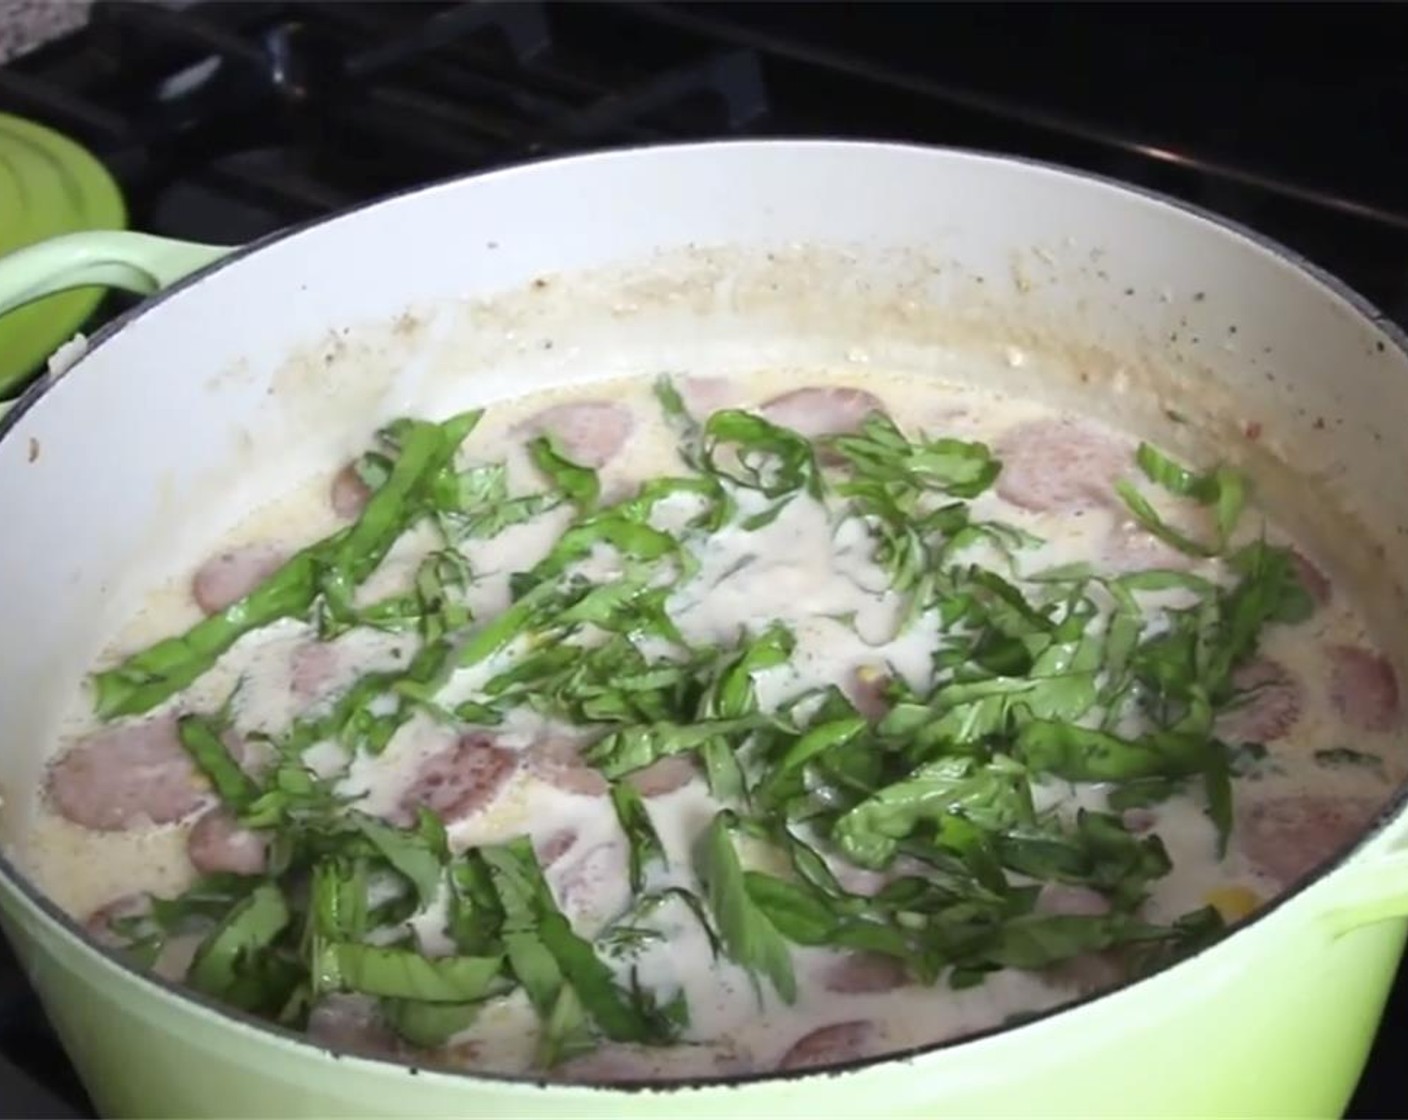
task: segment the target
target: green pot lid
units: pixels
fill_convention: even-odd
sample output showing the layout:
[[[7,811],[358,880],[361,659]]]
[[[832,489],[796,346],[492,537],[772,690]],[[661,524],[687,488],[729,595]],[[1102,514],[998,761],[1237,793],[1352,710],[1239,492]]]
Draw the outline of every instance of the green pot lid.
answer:
[[[0,114],[0,255],[61,234],[98,229],[120,229],[126,227],[126,209],[118,187],[106,169],[89,152],[58,133],[17,117]],[[105,289],[94,287],[61,293],[42,299],[0,318],[0,393],[12,393],[88,320]]]

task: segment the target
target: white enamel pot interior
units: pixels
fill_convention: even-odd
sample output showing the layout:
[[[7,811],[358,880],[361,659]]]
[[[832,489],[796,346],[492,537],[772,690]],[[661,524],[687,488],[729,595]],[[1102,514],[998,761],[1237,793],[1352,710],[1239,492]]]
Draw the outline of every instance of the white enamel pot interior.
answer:
[[[7,419],[0,440],[0,713],[0,833],[14,862],[0,866],[3,920],[98,1106],[110,1115],[700,1116],[719,1115],[1325,1115],[1341,1108],[1358,1073],[1403,941],[1408,885],[1396,809],[1352,854],[1216,947],[1156,977],[1014,1029],[836,1072],[628,1093],[424,1071],[332,1054],[143,978],[87,943],[23,876],[21,838],[56,710],[143,586],[193,565],[220,530],[266,499],[344,460],[380,422],[405,411],[435,415],[545,387],[617,375],[831,366],[981,376],[1087,408],[1189,452],[1220,453],[1248,466],[1274,510],[1333,557],[1403,663],[1401,574],[1408,571],[1408,492],[1398,418],[1408,414],[1408,362],[1399,337],[1352,297],[1274,247],[1187,210],[1101,181],[1030,163],[957,152],[872,144],[756,142],[636,150],[533,165],[412,192],[231,256],[107,330],[65,376],[46,378]]]

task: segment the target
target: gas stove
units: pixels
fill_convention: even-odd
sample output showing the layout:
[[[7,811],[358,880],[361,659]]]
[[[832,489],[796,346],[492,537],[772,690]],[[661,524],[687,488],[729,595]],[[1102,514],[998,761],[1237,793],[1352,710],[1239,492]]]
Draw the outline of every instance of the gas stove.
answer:
[[[1102,6],[850,4],[241,3],[179,4],[97,0],[88,25],[0,70],[0,110],[37,120],[82,142],[106,164],[124,190],[134,228],[197,240],[238,243],[407,186],[551,154],[719,136],[867,137],[977,148],[1055,161],[1175,195],[1269,234],[1346,280],[1401,324],[1408,327],[1408,61],[1408,7]],[[94,1113],[7,948],[0,941],[0,1117],[89,1117]],[[1408,1081],[1398,1056],[1408,1049],[1408,973],[1398,980],[1351,1116],[1408,1115]],[[101,320],[128,305],[111,297],[98,312]]]

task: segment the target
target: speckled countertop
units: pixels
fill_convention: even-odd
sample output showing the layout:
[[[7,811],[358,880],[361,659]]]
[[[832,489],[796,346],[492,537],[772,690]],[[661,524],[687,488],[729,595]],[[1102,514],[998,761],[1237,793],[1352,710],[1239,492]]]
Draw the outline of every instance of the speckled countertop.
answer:
[[[91,0],[0,0],[0,65],[49,40],[81,26],[87,18]]]

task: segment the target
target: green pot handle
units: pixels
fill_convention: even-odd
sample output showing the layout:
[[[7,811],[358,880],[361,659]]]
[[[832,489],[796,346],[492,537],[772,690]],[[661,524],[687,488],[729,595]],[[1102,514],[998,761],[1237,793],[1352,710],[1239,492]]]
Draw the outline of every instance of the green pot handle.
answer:
[[[74,233],[43,241],[0,257],[0,315],[67,289],[95,286],[113,287],[147,297],[224,257],[235,248],[174,240],[128,231],[99,231]],[[12,403],[0,400],[0,418]]]
[[[178,241],[129,231],[76,232],[44,241],[0,257],[0,315],[60,291],[87,286],[114,287],[146,297],[227,255],[233,248]]]

